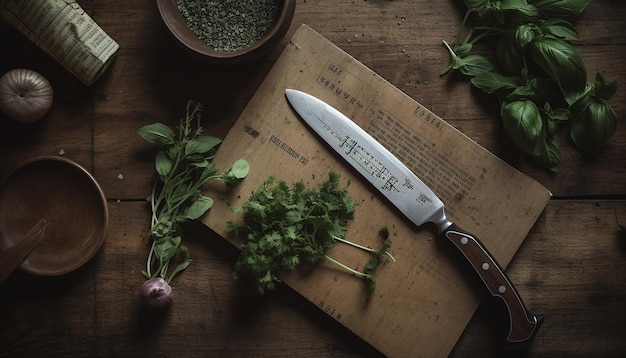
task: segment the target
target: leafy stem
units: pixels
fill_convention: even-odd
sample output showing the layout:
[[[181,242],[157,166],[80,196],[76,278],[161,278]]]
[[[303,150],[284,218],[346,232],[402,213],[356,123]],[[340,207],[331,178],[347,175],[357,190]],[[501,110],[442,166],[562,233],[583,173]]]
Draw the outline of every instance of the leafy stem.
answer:
[[[201,103],[189,101],[186,108],[186,115],[181,118],[176,132],[166,125],[161,123],[150,124],[137,130],[138,134],[147,141],[161,146],[155,157],[155,166],[158,176],[153,185],[149,199],[152,214],[150,232],[151,243],[145,270],[143,274],[147,279],[162,277],[168,284],[179,273],[186,269],[191,262],[187,247],[181,244],[180,226],[187,221],[197,219],[210,209],[213,203],[212,199],[203,195],[202,188],[208,181],[221,181],[229,185],[235,184],[248,174],[249,164],[243,160],[236,161],[231,168],[219,173],[212,162],[216,151],[221,141],[214,137],[202,135],[201,118]],[[178,263],[175,267],[172,262],[177,259]]]

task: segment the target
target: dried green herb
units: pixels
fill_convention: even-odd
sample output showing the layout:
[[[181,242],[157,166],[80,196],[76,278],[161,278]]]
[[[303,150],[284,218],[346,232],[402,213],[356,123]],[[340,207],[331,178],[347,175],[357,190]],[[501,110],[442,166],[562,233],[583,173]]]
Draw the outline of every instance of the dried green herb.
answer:
[[[249,47],[259,40],[271,27],[278,15],[279,9],[279,0],[177,0],[177,5],[191,30],[203,41],[218,51],[237,51]]]

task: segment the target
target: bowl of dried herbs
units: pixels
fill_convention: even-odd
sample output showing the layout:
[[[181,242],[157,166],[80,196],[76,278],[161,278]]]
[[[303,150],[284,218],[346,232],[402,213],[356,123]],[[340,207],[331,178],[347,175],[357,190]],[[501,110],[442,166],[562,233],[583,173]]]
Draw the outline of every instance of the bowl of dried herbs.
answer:
[[[157,0],[157,7],[168,30],[185,51],[195,57],[212,63],[229,64],[249,62],[263,56],[273,48],[278,45],[290,27],[295,10],[295,0]]]

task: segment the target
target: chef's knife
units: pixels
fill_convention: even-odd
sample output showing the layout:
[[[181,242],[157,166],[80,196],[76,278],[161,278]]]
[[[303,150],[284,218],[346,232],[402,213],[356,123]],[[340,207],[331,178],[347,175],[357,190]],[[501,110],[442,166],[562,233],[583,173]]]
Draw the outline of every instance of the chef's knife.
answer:
[[[509,326],[505,339],[505,343],[516,346],[530,343],[543,321],[543,317],[531,314],[526,308],[520,296],[501,267],[483,244],[473,235],[465,231],[446,217],[443,202],[407,167],[381,144],[342,113],[316,97],[297,90],[287,89],[286,95],[292,107],[310,127],[411,221],[418,226],[431,222],[438,226],[440,236],[451,243],[467,261],[480,278],[489,294],[502,300],[507,309]]]

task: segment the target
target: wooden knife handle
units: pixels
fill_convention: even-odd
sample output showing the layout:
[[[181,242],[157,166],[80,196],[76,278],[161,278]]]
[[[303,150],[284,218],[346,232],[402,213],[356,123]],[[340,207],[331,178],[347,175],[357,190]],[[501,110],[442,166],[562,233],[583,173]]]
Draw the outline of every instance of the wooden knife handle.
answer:
[[[504,271],[487,249],[476,237],[460,228],[455,223],[439,234],[451,242],[465,258],[483,282],[489,294],[502,300],[508,310],[509,324],[509,329],[506,335],[505,344],[515,346],[530,344],[532,340],[543,322],[543,316],[537,316],[530,313],[526,308],[520,296],[507,276]]]

